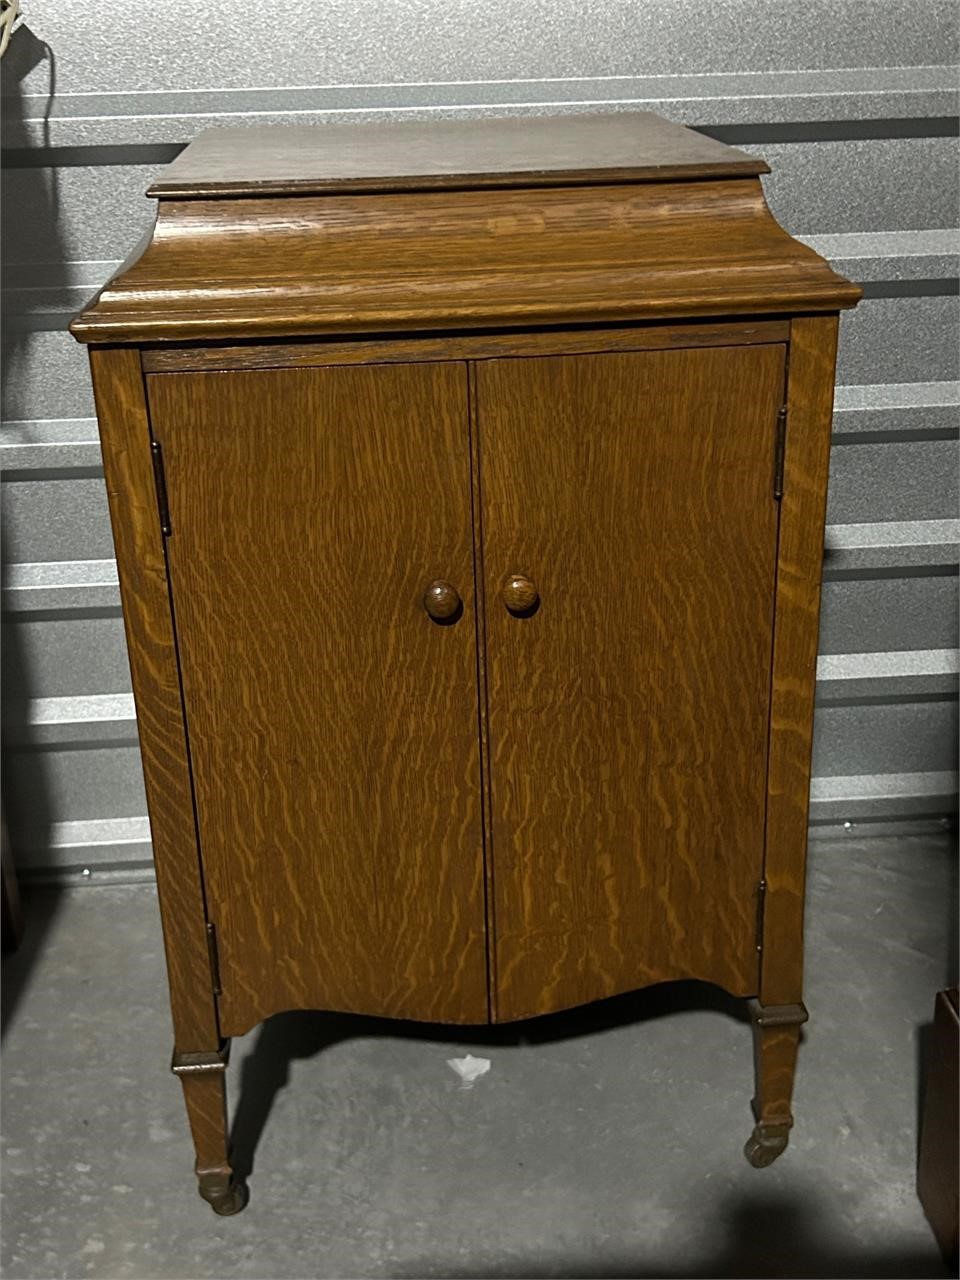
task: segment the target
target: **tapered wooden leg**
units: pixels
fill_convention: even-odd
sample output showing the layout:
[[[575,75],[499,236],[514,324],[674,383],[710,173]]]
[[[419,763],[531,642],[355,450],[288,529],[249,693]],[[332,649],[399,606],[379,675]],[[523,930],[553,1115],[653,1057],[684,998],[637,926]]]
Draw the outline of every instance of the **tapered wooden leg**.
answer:
[[[235,1180],[230,1162],[225,1080],[229,1051],[229,1041],[225,1041],[220,1050],[207,1053],[175,1053],[171,1069],[181,1080],[196,1153],[196,1169],[199,1193],[219,1215],[231,1215],[240,1211],[247,1203],[248,1195],[245,1185]]]
[[[758,1001],[749,1001],[753,1027],[755,1064],[755,1095],[752,1104],[757,1123],[745,1147],[745,1156],[754,1167],[764,1167],[772,1163],[786,1148],[793,1121],[791,1102],[800,1029],[809,1016],[803,1004],[762,1006]]]

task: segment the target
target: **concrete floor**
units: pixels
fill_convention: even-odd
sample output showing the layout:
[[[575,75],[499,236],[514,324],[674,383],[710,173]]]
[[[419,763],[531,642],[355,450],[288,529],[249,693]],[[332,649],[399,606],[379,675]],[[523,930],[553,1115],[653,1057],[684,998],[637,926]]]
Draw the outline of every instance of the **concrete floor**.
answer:
[[[62,1277],[275,1277],[279,1280],[336,1277],[936,1277],[950,1274],[942,1265],[914,1192],[919,1063],[936,990],[957,976],[952,948],[955,880],[952,840],[943,836],[816,841],[811,850],[807,1000],[812,1015],[801,1052],[792,1145],[774,1167],[755,1171],[742,1158],[752,1080],[750,1032],[726,1001],[703,987],[668,987],[513,1028],[471,1033],[317,1014],[281,1016],[235,1044],[231,1072],[235,1140],[241,1163],[250,1168],[251,1206],[237,1218],[219,1220],[196,1196],[180,1088],[168,1071],[170,1033],[158,918],[153,890],[135,885],[37,894],[28,903],[30,933],[21,952],[5,966],[3,1099],[3,1274],[10,1280]],[[464,1090],[445,1060],[469,1052],[491,1059],[490,1073]]]

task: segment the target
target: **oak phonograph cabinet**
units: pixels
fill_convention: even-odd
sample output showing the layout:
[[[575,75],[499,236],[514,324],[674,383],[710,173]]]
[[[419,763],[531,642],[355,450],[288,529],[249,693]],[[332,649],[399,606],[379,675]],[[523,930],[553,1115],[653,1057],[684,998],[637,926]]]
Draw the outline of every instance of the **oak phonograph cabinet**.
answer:
[[[838,315],[860,292],[774,222],[760,190],[764,162],[648,114],[208,132],[187,148],[150,191],[160,202],[153,236],[72,325],[90,351],[148,794],[173,1009],[175,1055],[196,1147],[200,1193],[222,1214],[244,1204],[230,1167],[225,1104],[226,1044],[273,1012],[305,1008],[467,1024],[526,1019],[670,979],[704,979],[752,1002],[757,1068],[750,1160],[766,1165],[785,1147],[800,1022],[804,868],[821,557]]]

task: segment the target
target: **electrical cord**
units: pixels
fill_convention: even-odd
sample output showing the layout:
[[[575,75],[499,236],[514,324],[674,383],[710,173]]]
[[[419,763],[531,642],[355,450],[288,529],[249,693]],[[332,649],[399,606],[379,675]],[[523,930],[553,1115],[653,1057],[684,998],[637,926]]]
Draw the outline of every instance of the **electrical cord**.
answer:
[[[8,46],[14,26],[20,16],[20,7],[19,0],[0,0],[0,58],[4,54]]]

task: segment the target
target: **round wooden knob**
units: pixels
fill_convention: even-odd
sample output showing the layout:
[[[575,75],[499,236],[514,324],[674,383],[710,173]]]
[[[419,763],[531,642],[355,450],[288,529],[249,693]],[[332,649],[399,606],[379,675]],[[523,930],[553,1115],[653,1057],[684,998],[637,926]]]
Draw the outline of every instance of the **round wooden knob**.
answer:
[[[507,579],[502,588],[502,598],[507,609],[513,614],[523,614],[529,612],[538,604],[540,597],[536,586],[531,580],[521,575],[512,575]]]
[[[462,607],[462,601],[456,589],[449,583],[443,580],[434,580],[427,588],[424,594],[423,603],[425,610],[430,617],[436,621],[446,621],[455,616]]]

